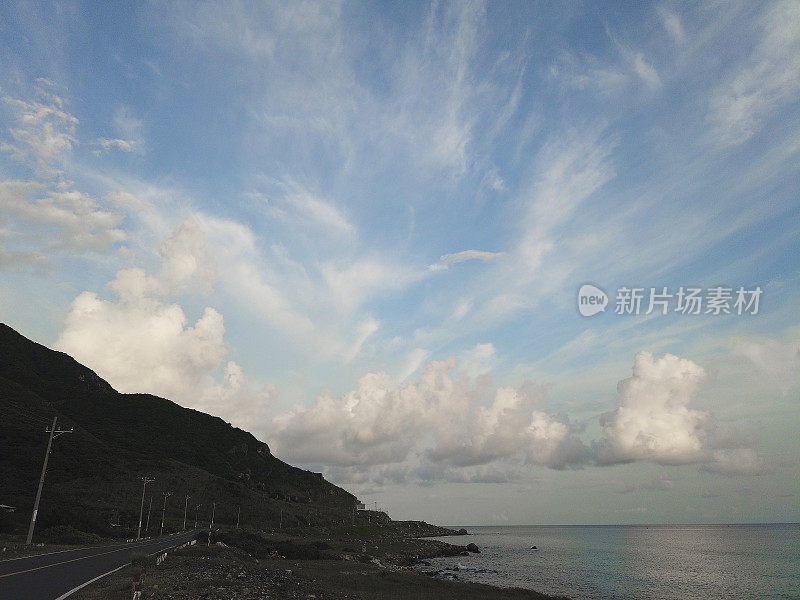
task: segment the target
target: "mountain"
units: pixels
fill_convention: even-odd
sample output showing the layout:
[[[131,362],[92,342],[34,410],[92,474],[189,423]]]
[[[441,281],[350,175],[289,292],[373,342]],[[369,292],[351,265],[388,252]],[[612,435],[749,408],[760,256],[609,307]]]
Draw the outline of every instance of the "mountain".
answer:
[[[53,351],[28,339],[0,323],[0,503],[16,507],[14,527],[20,532],[30,516],[47,441],[46,430],[57,415],[59,429],[74,427],[74,433],[54,438],[37,524],[37,532],[46,537],[48,529],[62,525],[95,534],[127,536],[136,530],[142,493],[142,476],[156,479],[146,487],[145,517],[152,497],[151,535],[160,523],[160,512],[167,492],[165,530],[181,529],[186,505],[188,525],[208,525],[213,510],[215,523],[235,524],[240,513],[242,524],[261,528],[350,523],[356,501],[353,495],[324,480],[321,475],[293,467],[273,456],[268,445],[219,418],[175,404],[169,400],[146,394],[121,394],[99,376],[64,353]]]

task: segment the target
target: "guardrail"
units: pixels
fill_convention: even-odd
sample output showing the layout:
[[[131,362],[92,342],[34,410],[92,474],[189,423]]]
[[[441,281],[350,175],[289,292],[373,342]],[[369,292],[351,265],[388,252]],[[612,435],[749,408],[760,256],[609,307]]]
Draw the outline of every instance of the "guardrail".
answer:
[[[141,600],[142,593],[142,589],[147,572],[145,567],[141,567],[140,571],[133,573],[133,593],[132,600]],[[197,541],[196,538],[158,553],[155,560],[156,567],[162,565],[166,559],[169,552],[178,550],[195,545]]]

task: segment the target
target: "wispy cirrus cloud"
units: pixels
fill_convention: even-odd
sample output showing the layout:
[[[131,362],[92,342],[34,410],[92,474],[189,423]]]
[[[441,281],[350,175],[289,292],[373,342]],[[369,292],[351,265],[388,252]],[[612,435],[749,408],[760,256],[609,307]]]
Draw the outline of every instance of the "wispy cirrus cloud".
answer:
[[[743,65],[738,65],[728,73],[724,80],[710,95],[707,118],[711,126],[708,139],[710,143],[724,147],[742,144],[760,131],[765,122],[787,105],[795,101],[800,91],[800,32],[797,24],[800,17],[800,4],[791,0],[770,5],[754,28],[759,40],[752,54]]]
[[[443,263],[452,264],[470,260],[478,260],[484,262],[489,262],[501,259],[507,255],[503,252],[494,252],[474,250],[467,250],[459,252],[443,255],[440,259]]]

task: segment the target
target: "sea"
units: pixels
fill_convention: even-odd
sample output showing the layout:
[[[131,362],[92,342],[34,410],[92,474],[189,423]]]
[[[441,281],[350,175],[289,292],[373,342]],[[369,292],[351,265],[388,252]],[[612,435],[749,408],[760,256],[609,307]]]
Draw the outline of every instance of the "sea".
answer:
[[[471,535],[437,538],[455,544],[476,543],[481,554],[433,559],[425,570],[459,569],[453,572],[458,579],[506,587],[519,587],[576,600],[765,600],[769,599],[800,600],[800,524],[759,524],[755,525],[690,525],[466,527]]]

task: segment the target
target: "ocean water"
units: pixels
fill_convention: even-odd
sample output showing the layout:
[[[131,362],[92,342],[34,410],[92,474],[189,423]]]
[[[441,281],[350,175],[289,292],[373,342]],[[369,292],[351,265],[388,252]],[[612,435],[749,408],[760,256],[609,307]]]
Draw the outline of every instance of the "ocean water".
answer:
[[[521,587],[578,600],[735,600],[800,599],[800,524],[764,525],[576,526],[466,527],[472,535],[440,538],[445,541],[458,544],[476,543],[482,553],[464,557],[438,558],[430,562],[439,569],[460,565],[493,571],[486,573],[459,571],[459,579],[503,586]]]

